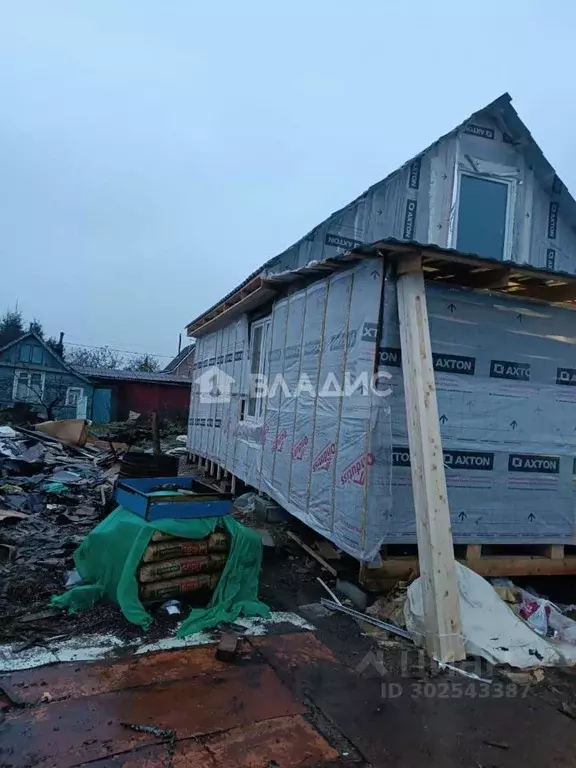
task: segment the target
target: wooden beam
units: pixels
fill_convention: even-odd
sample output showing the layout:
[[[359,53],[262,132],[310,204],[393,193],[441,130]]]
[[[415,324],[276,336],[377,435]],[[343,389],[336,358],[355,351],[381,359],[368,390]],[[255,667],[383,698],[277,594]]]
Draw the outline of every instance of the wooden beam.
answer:
[[[425,646],[431,656],[439,661],[450,662],[465,658],[461,626],[458,585],[455,566],[436,392],[427,309],[425,286],[420,254],[411,254],[398,261],[397,284],[398,306],[412,479],[425,623]]]

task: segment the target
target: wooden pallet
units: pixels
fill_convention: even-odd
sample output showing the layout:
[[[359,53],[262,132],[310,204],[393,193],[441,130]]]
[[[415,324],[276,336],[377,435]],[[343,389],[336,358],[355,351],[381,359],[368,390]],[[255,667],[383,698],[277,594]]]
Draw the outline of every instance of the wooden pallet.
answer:
[[[566,546],[559,544],[537,545],[516,545],[470,544],[468,545],[455,545],[454,550],[456,559],[481,575],[490,577],[503,576],[509,577],[531,575],[576,575],[576,546]],[[384,547],[381,553],[383,564],[377,568],[372,568],[362,565],[360,569],[360,581],[368,589],[378,591],[388,588],[398,580],[411,580],[419,575],[417,545],[389,545]]]

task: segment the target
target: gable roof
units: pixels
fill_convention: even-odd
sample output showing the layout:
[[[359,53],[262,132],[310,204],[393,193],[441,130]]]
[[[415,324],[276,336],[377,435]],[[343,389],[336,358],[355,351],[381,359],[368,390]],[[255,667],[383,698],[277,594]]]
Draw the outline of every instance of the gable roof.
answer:
[[[340,209],[334,212],[300,239],[279,254],[268,260],[231,291],[187,325],[188,329],[233,296],[255,278],[272,269],[286,252],[311,236],[321,226],[340,216],[350,208],[356,205],[372,191],[391,180],[395,176],[403,171],[416,160],[447,139],[456,135],[468,123],[481,113],[489,112],[494,119],[505,128],[505,132],[511,144],[522,148],[537,179],[545,189],[555,190],[562,189],[562,211],[576,232],[576,201],[561,180],[511,103],[512,99],[509,93],[505,92],[495,100],[473,113],[454,128],[440,137],[378,182],[369,187],[365,192]],[[432,244],[412,241],[416,246],[427,246]]]
[[[29,331],[16,339],[0,348],[0,354],[1,354],[8,349],[22,342],[28,338],[33,338],[38,343],[53,357],[61,364],[64,369],[73,375],[89,384],[91,383],[87,378],[71,366],[37,334],[35,332]]]
[[[172,373],[194,350],[195,346],[194,342],[185,346],[163,369],[163,373]]]

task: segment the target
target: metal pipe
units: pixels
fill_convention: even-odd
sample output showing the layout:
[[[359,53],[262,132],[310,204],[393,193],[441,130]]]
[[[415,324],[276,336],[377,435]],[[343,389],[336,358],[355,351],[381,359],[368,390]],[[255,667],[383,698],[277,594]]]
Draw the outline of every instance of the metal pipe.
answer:
[[[372,617],[366,614],[336,603],[325,598],[321,598],[320,603],[330,610],[341,612],[390,632],[406,639],[412,640],[408,632],[404,629]]]

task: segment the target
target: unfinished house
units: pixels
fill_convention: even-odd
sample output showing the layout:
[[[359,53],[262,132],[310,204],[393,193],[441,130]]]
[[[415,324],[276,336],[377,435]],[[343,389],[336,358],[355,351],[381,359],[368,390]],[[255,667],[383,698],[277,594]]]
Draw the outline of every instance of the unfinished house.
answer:
[[[568,568],[563,546],[574,542],[576,441],[576,203],[518,116],[507,93],[478,112],[266,264],[187,327],[197,345],[188,439],[189,452],[218,477],[238,478],[278,502],[284,508],[363,563],[377,564],[381,552],[415,544],[417,535],[414,480],[414,434],[424,429],[418,351],[406,366],[405,352],[418,342],[414,322],[430,330],[431,355],[453,539],[456,545],[468,545],[469,560],[489,545],[548,545],[540,573]],[[424,276],[423,293],[402,306],[401,282],[413,270]],[[249,375],[258,373],[271,383],[267,395],[258,397]],[[380,372],[376,387],[353,383]],[[485,572],[500,572],[488,558]],[[387,573],[402,572],[390,559]]]

